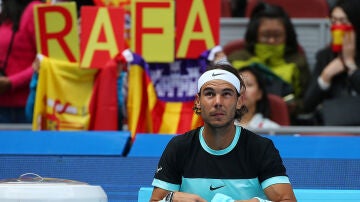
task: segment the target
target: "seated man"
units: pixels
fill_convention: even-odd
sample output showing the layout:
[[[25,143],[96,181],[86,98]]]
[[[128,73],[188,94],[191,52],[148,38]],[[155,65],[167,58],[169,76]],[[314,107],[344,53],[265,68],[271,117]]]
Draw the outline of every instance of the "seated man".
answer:
[[[295,196],[280,155],[271,140],[257,135],[242,127],[234,125],[234,119],[240,119],[246,110],[243,104],[243,96],[245,89],[244,83],[236,70],[227,63],[220,62],[211,66],[199,77],[198,82],[194,110],[205,121],[203,126],[173,138],[167,146],[159,162],[152,185],[154,186],[151,201],[229,201],[234,201],[263,202],[268,200],[275,201],[296,201]]]

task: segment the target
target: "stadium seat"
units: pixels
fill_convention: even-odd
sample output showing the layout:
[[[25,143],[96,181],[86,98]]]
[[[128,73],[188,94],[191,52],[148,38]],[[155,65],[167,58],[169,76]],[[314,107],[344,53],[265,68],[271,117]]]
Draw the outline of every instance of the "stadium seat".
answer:
[[[233,52],[237,50],[243,49],[244,47],[244,40],[242,39],[237,39],[230,41],[226,44],[223,46],[223,50],[225,54],[225,55],[229,55]]]
[[[220,12],[221,17],[232,17],[231,10],[231,0],[221,0],[221,14]]]
[[[289,126],[290,124],[290,119],[287,105],[285,101],[280,97],[276,95],[272,94],[268,94],[268,98],[270,105],[270,109],[271,113],[270,118],[272,120],[280,125],[285,126]]]
[[[284,10],[288,13],[291,18],[324,18],[328,17],[329,13],[329,6],[326,0],[272,0],[248,0],[247,7],[245,12],[245,16],[248,17],[250,16],[253,9],[258,2],[266,2],[266,3],[278,5],[284,8]]]

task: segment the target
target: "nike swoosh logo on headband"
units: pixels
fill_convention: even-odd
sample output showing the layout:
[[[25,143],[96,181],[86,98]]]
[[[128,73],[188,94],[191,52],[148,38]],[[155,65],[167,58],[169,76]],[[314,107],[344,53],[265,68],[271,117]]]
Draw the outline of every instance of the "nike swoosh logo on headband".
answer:
[[[221,75],[225,74],[223,73],[216,73],[218,74],[213,73],[212,76],[213,77]]]

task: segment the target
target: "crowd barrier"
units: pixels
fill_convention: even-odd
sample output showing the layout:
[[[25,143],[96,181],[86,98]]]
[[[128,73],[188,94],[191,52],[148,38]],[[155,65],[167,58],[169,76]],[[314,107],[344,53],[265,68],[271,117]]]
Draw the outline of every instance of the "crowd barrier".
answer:
[[[45,177],[69,179],[76,180],[103,187],[108,197],[108,202],[117,202],[124,201],[133,202],[138,201],[139,191],[142,188],[150,187],[160,156],[166,145],[174,135],[154,134],[137,134],[130,148],[130,135],[128,131],[96,132],[73,132],[25,131],[0,131],[0,179],[16,178],[25,173],[35,173]],[[289,176],[293,185],[300,197],[308,197],[310,193],[315,193],[311,196],[320,195],[328,196],[335,194],[334,199],[342,194],[345,201],[351,201],[350,195],[360,201],[359,193],[360,181],[359,175],[360,171],[360,136],[322,136],[281,134],[283,135],[265,135],[272,140],[279,150],[283,158]],[[301,191],[305,189],[306,195]],[[325,201],[320,199],[312,201]]]
[[[315,55],[318,50],[326,46],[329,42],[331,37],[330,34],[330,24],[329,19],[325,18],[293,18],[292,21],[294,25],[298,40],[301,45],[305,51],[311,70],[315,64]],[[248,18],[221,18],[220,23],[220,44],[224,45],[232,40],[239,39],[245,39],[244,35],[246,31],[246,27],[249,20]]]
[[[130,132],[126,131],[76,131],[67,132],[53,131],[0,131],[0,155],[15,155],[19,154],[24,155],[112,155],[123,156],[127,152],[130,138],[131,138]]]

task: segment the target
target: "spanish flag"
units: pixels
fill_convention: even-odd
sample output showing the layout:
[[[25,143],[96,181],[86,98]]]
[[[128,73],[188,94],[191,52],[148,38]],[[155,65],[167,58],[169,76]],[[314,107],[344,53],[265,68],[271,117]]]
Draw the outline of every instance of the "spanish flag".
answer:
[[[33,130],[117,130],[117,109],[116,86],[116,71],[115,67],[105,67],[101,69],[86,69],[80,68],[78,63],[74,63],[41,56],[39,74],[39,79],[36,94],[33,118]]]
[[[194,101],[175,102],[165,101],[158,99],[154,85],[149,74],[149,66],[138,54],[133,53],[132,61],[130,63],[130,67],[128,71],[128,87],[129,85],[127,102],[128,116],[128,127],[132,134],[132,138],[134,139],[136,133],[148,133],[171,134],[181,134],[187,131],[195,128],[203,124],[201,117],[195,114],[192,109],[194,105]]]

